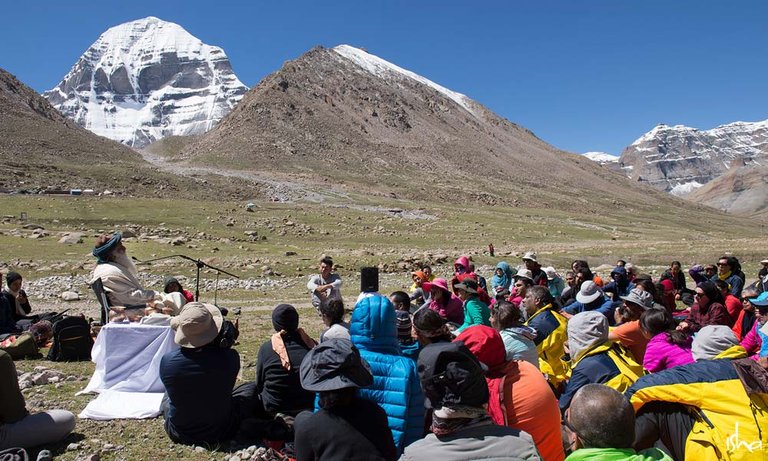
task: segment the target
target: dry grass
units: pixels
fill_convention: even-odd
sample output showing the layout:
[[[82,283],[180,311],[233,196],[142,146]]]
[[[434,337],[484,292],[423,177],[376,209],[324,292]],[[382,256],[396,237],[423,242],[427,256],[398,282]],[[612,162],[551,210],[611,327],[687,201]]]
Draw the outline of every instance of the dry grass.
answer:
[[[0,242],[6,267],[20,270],[28,280],[56,274],[87,274],[93,262],[90,252],[92,239],[99,232],[130,228],[149,233],[189,236],[185,245],[175,246],[155,240],[128,239],[129,252],[141,259],[180,253],[200,259],[247,278],[262,278],[261,267],[267,265],[281,274],[268,277],[281,283],[274,289],[219,291],[219,305],[243,308],[240,343],[237,347],[242,359],[241,381],[253,380],[257,348],[272,333],[269,308],[282,301],[299,306],[303,324],[315,338],[322,328],[304,287],[307,275],[315,271],[320,254],[333,254],[344,280],[347,299],[350,303],[358,285],[357,271],[362,265],[385,263],[394,269],[381,275],[383,294],[410,286],[408,267],[398,268],[398,262],[409,256],[425,262],[441,254],[446,256],[446,264],[435,266],[438,275],[448,275],[453,258],[460,254],[471,254],[479,267],[493,266],[502,259],[516,265],[522,252],[535,248],[544,264],[563,269],[574,259],[588,259],[593,266],[626,258],[649,272],[662,270],[669,260],[678,259],[685,264],[711,261],[727,250],[744,260],[746,273],[754,274],[759,260],[764,258],[760,224],[726,217],[718,214],[702,213],[700,222],[675,221],[663,203],[656,208],[619,207],[611,215],[582,215],[561,211],[498,207],[457,206],[429,201],[415,203],[389,199],[379,201],[351,195],[329,203],[287,203],[257,202],[256,212],[245,212],[244,203],[199,201],[81,197],[0,196],[2,215],[12,216],[0,222]],[[170,442],[162,428],[162,419],[100,422],[79,419],[74,435],[52,448],[58,459],[71,460],[98,452],[103,460],[223,459],[230,446],[202,452]],[[25,393],[30,409],[65,408],[78,414],[92,397],[73,395],[85,386],[84,380],[36,387]],[[28,371],[39,364],[87,379],[93,371],[93,363],[53,363],[40,360],[17,361],[18,370]],[[190,263],[174,261],[144,269],[154,274],[195,275]],[[40,239],[29,239],[31,232],[16,218],[25,211],[30,221],[43,226],[51,235]],[[58,232],[84,231],[85,243],[72,245],[57,244]],[[407,219],[385,212],[392,207],[421,212],[436,219]],[[65,308],[59,300],[40,299],[30,292],[36,310]],[[86,287],[80,289],[88,298],[74,307],[95,316],[96,305]],[[498,255],[493,258],[484,253],[489,241],[494,243]],[[244,233],[255,230],[267,240],[250,240]],[[83,448],[66,452],[67,443],[79,442]],[[202,299],[211,301],[214,293],[202,292]],[[104,451],[106,443],[123,448]],[[215,277],[212,273],[203,273],[205,280]]]

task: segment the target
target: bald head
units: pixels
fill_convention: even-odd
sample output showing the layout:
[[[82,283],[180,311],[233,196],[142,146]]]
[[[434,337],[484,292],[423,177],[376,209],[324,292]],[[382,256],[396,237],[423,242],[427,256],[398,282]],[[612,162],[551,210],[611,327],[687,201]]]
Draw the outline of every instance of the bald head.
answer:
[[[572,400],[569,410],[568,420],[585,448],[631,448],[634,440],[635,430],[635,416],[633,408],[629,402],[622,394],[611,388],[601,384],[588,384],[577,391]]]

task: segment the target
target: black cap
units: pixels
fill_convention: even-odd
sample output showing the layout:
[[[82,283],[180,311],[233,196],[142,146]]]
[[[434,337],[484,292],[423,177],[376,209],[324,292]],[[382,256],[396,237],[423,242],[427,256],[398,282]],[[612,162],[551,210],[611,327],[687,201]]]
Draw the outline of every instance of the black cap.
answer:
[[[297,311],[292,305],[286,304],[280,304],[275,307],[272,313],[272,321],[275,331],[279,331],[284,330],[288,332],[293,332],[298,328],[299,322],[299,316]]]
[[[456,341],[449,343],[434,343],[425,347],[419,354],[417,368],[426,400],[425,404],[429,408],[462,405],[476,407],[481,407],[489,401],[489,392],[482,367],[477,359],[461,341]]]
[[[314,392],[329,391],[352,387],[364,387],[373,384],[373,377],[367,362],[361,358],[359,351],[350,340],[339,338],[325,341],[309,351],[302,361],[300,368],[300,380],[302,387],[306,390]]]

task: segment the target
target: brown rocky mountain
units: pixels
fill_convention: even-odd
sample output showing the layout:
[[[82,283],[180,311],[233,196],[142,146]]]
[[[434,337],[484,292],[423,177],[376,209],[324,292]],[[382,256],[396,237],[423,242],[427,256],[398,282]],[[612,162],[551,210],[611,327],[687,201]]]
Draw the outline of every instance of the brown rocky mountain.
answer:
[[[197,197],[207,192],[195,184],[202,179],[188,178],[164,173],[145,161],[139,153],[114,141],[96,135],[78,126],[58,112],[50,103],[7,71],[0,69],[0,162],[3,166],[3,173],[0,177],[0,190],[37,192],[48,189],[92,189],[98,192],[109,190],[118,194],[157,196]],[[238,195],[237,181],[213,179],[206,187],[218,188],[223,195]]]
[[[688,204],[633,181],[580,156],[563,152],[545,143],[526,129],[500,117],[474,101],[358,49],[342,45],[333,49],[318,47],[289,62],[246,94],[233,111],[212,130],[181,150],[176,160],[196,165],[209,165],[268,173],[276,177],[375,194],[417,199],[430,198],[467,202],[502,203],[541,208],[572,209],[575,213],[604,210],[620,202],[651,205],[663,203],[685,208]]]
[[[742,165],[740,166],[732,166],[727,172],[687,195],[686,199],[715,208],[733,213],[763,217],[768,217],[768,166],[762,165]]]

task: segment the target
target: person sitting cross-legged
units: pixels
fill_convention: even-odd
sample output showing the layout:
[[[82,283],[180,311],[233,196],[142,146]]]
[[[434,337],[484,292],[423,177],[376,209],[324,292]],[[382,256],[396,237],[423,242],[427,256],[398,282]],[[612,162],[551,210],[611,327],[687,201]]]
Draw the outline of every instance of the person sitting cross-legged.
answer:
[[[489,392],[481,365],[472,353],[460,342],[431,344],[423,349],[418,358],[419,377],[427,399],[427,405],[434,410],[431,434],[407,446],[401,460],[428,460],[452,461],[486,459],[501,460],[541,460],[531,435],[518,429],[496,425],[486,411],[485,407],[489,401]]]
[[[642,377],[625,393],[637,413],[635,447],[639,449],[654,446],[662,446],[672,454],[675,459],[697,460],[724,459],[734,461],[764,459],[768,442],[768,373],[757,361],[750,359],[731,329],[723,325],[708,325],[700,329],[693,340],[692,351],[695,362],[678,366]]]
[[[455,340],[461,341],[487,369],[485,373],[490,395],[488,406],[488,413],[496,424],[517,428],[531,434],[544,461],[560,461],[564,459],[563,447],[559,425],[560,417],[557,400],[537,367],[525,361],[507,360],[503,342],[499,332],[482,324],[467,328]]]
[[[299,327],[299,315],[295,308],[288,304],[280,304],[272,312],[272,324],[275,332],[270,339],[263,343],[258,352],[255,389],[255,416],[269,419],[278,413],[282,413],[293,416],[304,410],[313,409],[315,395],[301,387],[299,373],[299,366],[306,355],[317,343]]]
[[[302,361],[300,369],[301,383],[305,390],[319,393],[319,410],[314,413],[304,411],[297,416],[294,422],[296,461],[323,460],[394,460],[398,456],[384,410],[374,402],[360,397],[358,388],[373,385],[373,376],[367,362],[361,358],[359,350],[347,339],[329,339],[311,350]]]
[[[623,392],[633,384],[644,372],[642,366],[635,361],[628,350],[618,343],[611,343],[608,338],[608,322],[604,315],[595,311],[586,311],[576,315],[568,322],[568,342],[572,368],[571,376],[559,401],[560,408],[564,412],[571,403],[571,399],[580,388],[591,383],[605,384],[619,391]]]
[[[423,436],[424,414],[424,400],[414,360],[402,355],[398,339],[395,308],[387,297],[379,295],[364,297],[355,305],[350,324],[350,337],[352,342],[360,351],[361,357],[369,363],[374,377],[374,384],[360,390],[360,396],[380,405],[387,413],[389,424],[398,454],[402,453],[403,448]]]
[[[27,411],[24,397],[19,388],[17,371],[10,355],[4,351],[0,349],[0,450],[15,447],[27,448],[40,445],[57,442],[65,437],[74,429],[76,422],[75,417],[71,412],[63,410],[49,410],[32,414]],[[7,459],[1,456],[0,459]]]
[[[223,315],[215,305],[193,302],[185,305],[180,314],[170,320],[170,324],[175,333],[174,341],[182,347],[165,355],[161,358],[159,375],[167,391],[162,406],[165,421],[164,427],[170,439],[177,443],[190,444],[216,443],[230,439],[236,434],[240,421],[232,396],[234,386],[240,367],[240,357],[236,350],[220,345],[219,339],[224,323]]]
[[[607,386],[599,384],[587,384],[574,395],[572,403],[564,418],[564,424],[566,428],[571,448],[575,450],[567,457],[565,461],[673,461],[670,457],[657,448],[651,448],[638,452],[632,447],[635,430],[635,415],[631,404],[621,393]]]
[[[117,314],[114,319],[131,318],[135,315],[143,315],[145,308],[171,315],[177,315],[186,302],[182,293],[175,292],[169,293],[161,293],[143,288],[138,278],[138,272],[132,260],[127,254],[126,249],[122,242],[122,235],[119,231],[110,235],[102,235],[97,239],[92,254],[98,260],[89,283],[94,283],[97,279],[101,279],[107,297],[112,307],[113,312]]]

